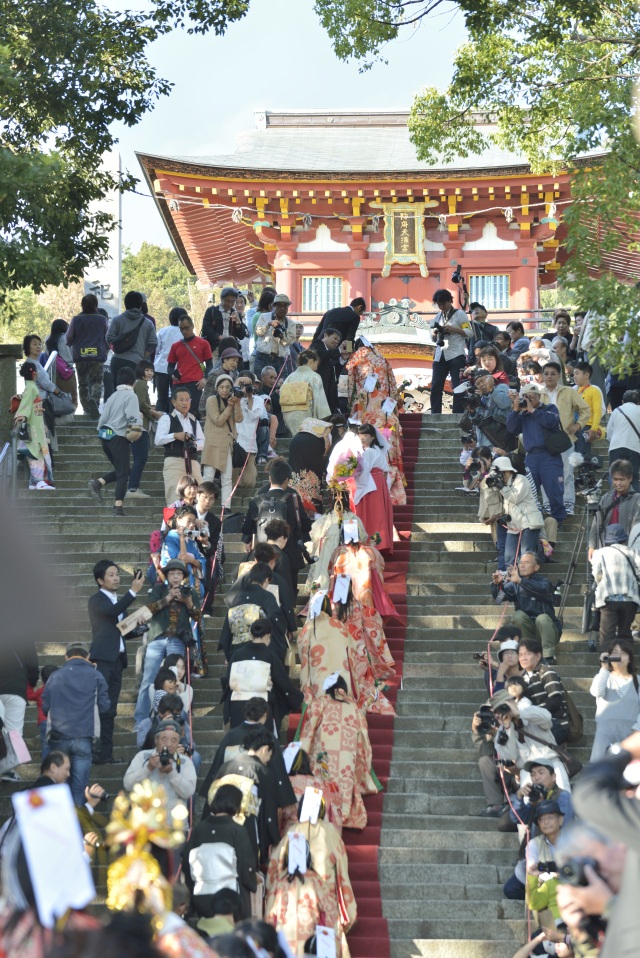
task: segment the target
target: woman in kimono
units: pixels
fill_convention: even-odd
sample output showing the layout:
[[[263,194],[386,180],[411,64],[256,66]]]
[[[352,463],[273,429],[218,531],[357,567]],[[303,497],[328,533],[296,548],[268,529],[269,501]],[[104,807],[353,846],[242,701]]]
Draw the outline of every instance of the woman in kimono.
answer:
[[[293,825],[273,852],[269,864],[267,878],[267,921],[272,913],[280,911],[285,920],[278,924],[296,955],[302,955],[306,937],[302,928],[291,928],[291,920],[298,924],[297,916],[289,915],[280,899],[288,896],[290,884],[287,865],[290,834],[295,833],[303,835],[308,847],[312,873],[320,877],[324,886],[324,922],[317,922],[335,930],[337,958],[350,958],[345,934],[354,926],[357,916],[357,907],[349,876],[346,850],[340,834],[334,826],[325,820],[325,803],[322,798],[317,816],[311,815],[312,819]],[[309,818],[304,813],[304,795],[298,805],[298,818]]]
[[[300,724],[298,737],[302,748],[312,757],[324,752],[327,756],[330,777],[338,786],[341,796],[343,828],[363,829],[367,823],[367,815],[362,796],[366,794],[375,794],[382,789],[372,771],[372,753],[365,717],[355,701],[351,687],[342,674],[335,674],[324,681],[324,694],[313,701],[306,710]],[[312,770],[317,773],[318,765],[316,757]]]
[[[280,809],[280,830],[283,835],[298,822],[298,807],[307,787],[318,789],[322,791],[326,809],[326,818],[336,829],[338,834],[342,834],[342,812],[340,792],[336,784],[329,778],[327,757],[323,754],[317,757],[316,768],[320,771],[313,775],[308,754],[302,749],[299,742],[291,742],[283,751],[282,755],[288,774],[290,783],[296,796],[296,803],[288,805]]]
[[[321,611],[314,617],[309,619],[298,636],[297,646],[301,664],[300,683],[307,705],[322,694],[322,686],[327,677],[337,671],[350,676],[355,700],[361,710],[380,713],[395,714],[394,709],[382,693],[372,667],[371,658],[367,650],[364,630],[358,627],[351,631],[339,617],[342,607],[338,607],[333,615],[330,599],[325,595]],[[380,664],[377,650],[375,652],[378,670],[390,675],[389,666]],[[386,649],[392,672],[393,660]]]
[[[372,347],[363,346],[352,354],[345,367],[348,377],[348,397],[352,417],[371,408],[379,409],[385,399],[389,398],[398,401],[398,391],[394,373],[390,363],[378,352]],[[372,389],[366,389],[364,385],[371,385],[372,379],[367,384],[367,379],[375,375],[375,382]]]
[[[33,363],[24,363],[20,369],[20,374],[25,381],[25,387],[14,420],[14,424],[22,427],[23,436],[18,438],[18,456],[27,458],[30,472],[29,490],[51,491],[55,489],[53,482],[53,470],[49,448],[45,433],[42,403],[36,383],[37,369]]]
[[[388,459],[388,445],[383,437],[379,437],[373,425],[359,425],[358,434],[363,450],[361,461],[361,471],[347,480],[350,496],[350,507],[361,519],[370,536],[379,535],[379,551],[386,551],[390,556],[393,552],[393,518],[392,505],[389,492],[390,470]]]
[[[406,480],[402,456],[402,429],[398,417],[393,413],[387,413],[380,408],[376,409],[370,405],[368,409],[361,413],[359,417],[362,423],[374,426],[377,432],[382,435],[388,444],[388,457],[390,472],[390,497],[393,505],[406,505]]]
[[[290,442],[288,456],[289,464],[293,472],[289,485],[299,493],[304,509],[313,514],[320,514],[323,505],[322,482],[326,467],[326,459],[330,445],[331,423],[319,419],[305,418]]]
[[[322,380],[317,371],[319,363],[319,358],[315,350],[309,349],[301,352],[297,359],[297,369],[289,374],[281,383],[280,392],[280,399],[285,423],[292,436],[296,435],[305,419],[310,418],[322,420],[331,416],[331,410],[327,402]],[[306,384],[307,401],[304,408],[298,408],[287,403],[287,393],[292,392],[285,387],[301,383],[300,390],[301,395]]]
[[[330,561],[336,549],[344,540],[344,522],[357,522],[358,537],[360,542],[368,542],[367,532],[362,522],[355,513],[348,511],[349,496],[346,490],[339,488],[333,490],[335,503],[333,510],[317,519],[313,523],[310,534],[312,545],[311,554],[317,558],[316,562],[310,565],[305,591],[310,594],[316,587],[323,590],[328,590],[331,575]]]

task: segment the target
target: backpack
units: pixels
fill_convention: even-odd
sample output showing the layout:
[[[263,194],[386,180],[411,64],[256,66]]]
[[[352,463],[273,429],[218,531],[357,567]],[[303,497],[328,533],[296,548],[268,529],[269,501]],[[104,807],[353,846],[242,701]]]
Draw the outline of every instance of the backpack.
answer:
[[[311,406],[313,398],[313,391],[311,385],[306,382],[285,382],[280,389],[279,398],[281,407],[283,412],[304,411],[308,410]]]
[[[132,329],[115,338],[111,344],[111,347],[114,353],[123,353],[132,349],[137,340],[138,334],[147,317],[143,315],[139,323]]]
[[[273,519],[281,519],[287,522],[287,506],[289,495],[278,497],[264,493],[258,502],[258,513],[256,521],[257,532],[256,533],[256,538],[258,542],[267,542],[267,537],[265,530],[266,525]]]

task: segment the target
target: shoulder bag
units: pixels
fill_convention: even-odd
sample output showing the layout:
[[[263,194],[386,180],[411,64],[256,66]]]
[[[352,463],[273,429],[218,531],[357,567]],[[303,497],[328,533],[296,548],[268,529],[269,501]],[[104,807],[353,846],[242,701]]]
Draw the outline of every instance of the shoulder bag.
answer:
[[[552,429],[543,427],[545,445],[547,452],[553,455],[560,455],[572,447],[572,442],[568,434],[558,425],[557,429]]]
[[[201,360],[199,358],[185,340],[183,340],[182,343],[199,365],[201,370],[202,375],[204,378],[206,368],[205,363]]]
[[[566,750],[557,745],[551,744],[546,740],[527,731],[523,727],[522,732],[525,737],[545,746],[555,753],[563,764],[570,779],[579,773],[583,767],[580,761]]]
[[[115,338],[111,344],[112,351],[117,354],[125,352],[133,348],[137,340],[138,334],[147,317],[143,315],[139,323],[132,329]]]

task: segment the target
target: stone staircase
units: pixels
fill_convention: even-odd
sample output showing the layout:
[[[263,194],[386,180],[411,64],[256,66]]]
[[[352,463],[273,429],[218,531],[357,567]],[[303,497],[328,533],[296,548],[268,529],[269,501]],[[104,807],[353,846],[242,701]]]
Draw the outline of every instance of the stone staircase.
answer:
[[[392,958],[509,958],[526,937],[524,904],[503,899],[501,887],[517,858],[518,835],[498,833],[496,821],[475,816],[485,805],[470,730],[472,714],[486,697],[482,673],[471,653],[482,651],[500,619],[501,607],[494,604],[488,591],[495,552],[488,529],[476,521],[477,498],[453,490],[460,482],[458,417],[424,416],[415,486],[412,545],[407,586],[408,619],[404,655],[403,688],[399,691],[390,774],[384,805],[380,853],[380,872],[384,915],[388,920]],[[585,744],[575,752],[586,763],[594,730],[594,705],[587,691],[597,669],[596,656],[588,653],[585,639],[579,632],[582,600],[579,574],[569,594],[557,667],[585,717]],[[580,518],[567,519],[554,556],[556,561],[543,569],[553,580],[565,578]]]
[[[152,498],[125,500],[125,518],[112,516],[113,486],[107,487],[103,506],[95,502],[88,493],[87,480],[107,470],[108,465],[96,436],[96,424],[83,416],[76,416],[73,424],[59,427],[59,448],[54,465],[56,492],[28,492],[20,471],[16,512],[25,519],[21,526],[39,558],[44,562],[69,610],[69,623],[62,628],[56,623],[44,623],[37,644],[41,666],[47,663],[63,664],[65,645],[72,640],[91,641],[86,602],[96,588],[91,569],[100,558],[110,557],[122,568],[121,595],[128,586],[135,568],[147,569],[149,558],[149,534],[160,526],[164,501],[161,451],[153,448],[142,479],[142,487]],[[215,601],[213,617],[204,621],[210,669],[208,677],[194,681],[193,736],[207,769],[223,732],[219,679],[223,671],[223,657],[215,651],[226,608],[220,598]],[[133,731],[133,710],[137,696],[134,665],[137,641],[128,641],[129,667],[124,674],[114,738],[114,753],[124,761],[120,765],[93,767],[90,781],[98,781],[113,795],[121,788],[123,774],[136,751]],[[35,705],[28,705],[24,736],[33,756],[33,764],[19,767],[24,780],[35,779],[39,773],[40,751]],[[238,563],[245,554],[239,534],[226,535],[227,582],[234,582]],[[0,781],[0,821],[11,812],[10,796],[15,786]],[[234,510],[245,512],[253,490],[243,490],[233,499]],[[286,455],[287,440],[279,440],[279,450]],[[139,595],[144,602],[145,588]]]
[[[391,940],[391,957],[510,958],[525,934],[523,905],[502,900],[501,887],[517,855],[516,835],[497,833],[495,822],[473,816],[484,803],[469,730],[472,713],[485,697],[482,676],[470,653],[482,650],[501,610],[492,603],[488,589],[494,551],[487,529],[476,522],[477,499],[453,490],[459,483],[459,430],[454,416],[424,416],[419,459],[413,484],[413,521],[407,589],[408,622],[402,652],[403,625],[387,629],[397,655],[404,653],[404,678],[398,701],[390,769],[384,800],[379,861],[383,915],[364,910],[356,930],[366,937],[367,919],[386,918]],[[105,470],[106,462],[96,438],[95,424],[80,416],[59,430],[55,493],[29,493],[20,481],[17,513],[30,519],[21,527],[47,566],[70,607],[72,623],[64,629],[44,622],[38,641],[40,663],[61,664],[65,645],[73,639],[90,640],[86,604],[95,587],[91,567],[100,557],[111,557],[123,569],[122,593],[136,567],[147,567],[149,533],[159,527],[163,503],[162,454],[153,448],[141,483],[150,500],[125,500],[126,518],[113,518],[108,491],[102,507],[87,494],[87,479]],[[193,734],[206,768],[223,733],[219,700],[222,658],[215,650],[226,607],[217,599],[213,618],[205,620],[210,674],[194,683]],[[558,666],[585,716],[586,740],[590,743],[594,726],[592,701],[587,691],[597,664],[578,631],[581,601],[578,584],[572,588]],[[121,765],[93,768],[91,781],[99,781],[112,795],[119,790],[125,769],[136,751],[132,728],[136,695],[134,669],[125,672],[115,731],[114,750],[124,761]],[[40,751],[35,706],[28,706],[25,735],[35,761],[19,770],[25,781],[37,777]],[[578,521],[568,520],[555,556],[558,561],[545,569],[552,578],[564,578]],[[244,549],[237,534],[225,536],[228,581],[232,581]],[[355,847],[348,852],[354,876],[360,868],[363,893],[367,887],[369,851]],[[0,782],[0,821],[10,812],[12,785]],[[234,498],[234,511],[244,511],[253,493],[250,489]],[[366,938],[351,952],[359,958],[372,954]],[[287,440],[279,440],[278,451],[286,454]],[[129,642],[130,662],[137,644]],[[588,748],[577,753],[586,762]]]

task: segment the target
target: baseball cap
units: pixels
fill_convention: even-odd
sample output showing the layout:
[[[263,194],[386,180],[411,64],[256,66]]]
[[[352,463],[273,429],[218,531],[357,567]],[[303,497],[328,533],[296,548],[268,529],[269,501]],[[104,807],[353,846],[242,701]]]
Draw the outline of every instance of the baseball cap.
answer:
[[[527,383],[522,389],[522,395],[533,394],[540,394],[540,389],[536,383]]]

